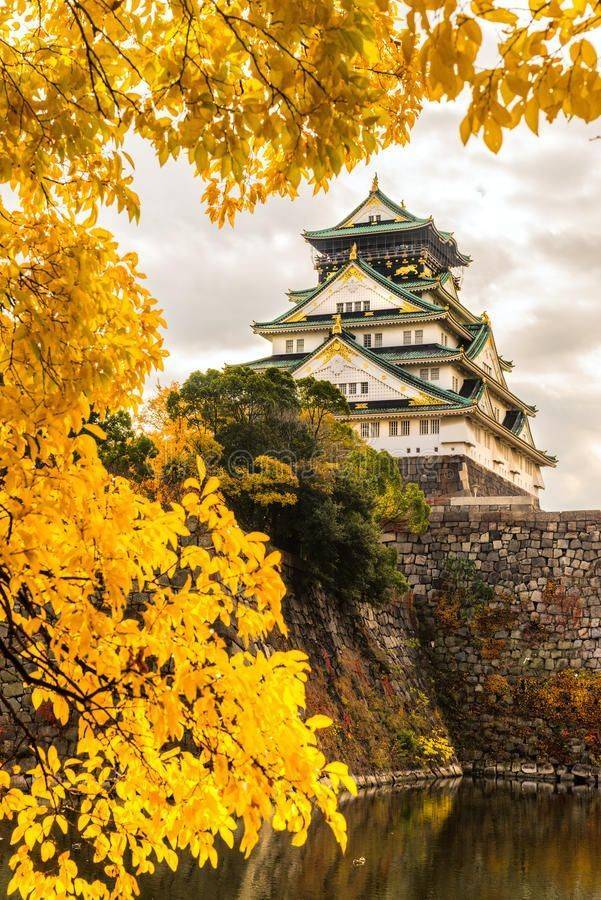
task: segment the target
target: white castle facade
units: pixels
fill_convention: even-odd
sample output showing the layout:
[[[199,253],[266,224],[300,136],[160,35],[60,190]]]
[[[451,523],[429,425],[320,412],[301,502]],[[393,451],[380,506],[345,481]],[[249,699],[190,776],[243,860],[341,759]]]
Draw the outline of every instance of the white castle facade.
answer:
[[[505,378],[513,366],[498,353],[488,316],[472,314],[460,300],[456,272],[471,261],[459,251],[453,235],[438,230],[431,218],[420,219],[382,194],[375,178],[369,195],[347,218],[332,228],[303,233],[313,247],[319,280],[315,287],[288,293],[293,306],[271,322],[253,323],[254,331],[271,341],[271,354],[248,365],[261,370],[275,366],[288,370],[296,379],[311,376],[334,383],[349,401],[351,426],[376,449],[384,449],[396,457],[462,455],[530,494],[537,495],[544,486],[540,469],[557,464],[555,458],[535,447],[529,422],[537,410],[513,394]]]

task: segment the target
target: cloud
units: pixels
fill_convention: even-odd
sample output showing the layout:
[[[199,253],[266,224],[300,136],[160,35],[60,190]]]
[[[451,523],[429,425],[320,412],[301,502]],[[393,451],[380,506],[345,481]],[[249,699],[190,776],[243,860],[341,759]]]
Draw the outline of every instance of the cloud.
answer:
[[[164,308],[169,325],[165,340],[171,355],[161,382],[184,378],[190,370],[263,356],[270,345],[251,333],[251,320],[269,319],[287,307],[286,290],[315,283],[309,247],[300,236],[303,228],[325,227],[338,221],[364,196],[376,169],[383,189],[419,215],[432,215],[441,228],[453,231],[461,249],[474,259],[463,278],[462,299],[474,312],[489,311],[500,351],[517,365],[509,380],[513,389],[541,410],[532,427],[539,444],[560,456],[560,466],[547,474],[546,508],[601,507],[601,423],[599,413],[601,382],[601,305],[598,301],[601,261],[598,240],[601,182],[597,176],[599,143],[592,141],[596,129],[559,121],[542,129],[540,138],[521,127],[507,136],[500,155],[492,156],[479,141],[470,141],[465,149],[457,136],[461,110],[448,105],[426,109],[415,129],[410,146],[387,149],[371,164],[339,176],[329,192],[315,197],[306,188],[294,202],[275,197],[252,215],[240,215],[234,228],[216,229],[205,216],[200,199],[202,186],[183,161],[159,168],[148,149],[138,142],[132,148],[137,164],[136,184],[143,201],[142,223],[136,228],[107,212],[106,221],[124,245],[137,251],[150,288]]]

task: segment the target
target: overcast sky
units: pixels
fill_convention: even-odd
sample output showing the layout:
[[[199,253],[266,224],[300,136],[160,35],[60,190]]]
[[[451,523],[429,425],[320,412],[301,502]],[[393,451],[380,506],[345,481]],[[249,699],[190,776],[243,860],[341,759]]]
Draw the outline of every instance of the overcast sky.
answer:
[[[266,320],[288,307],[285,290],[313,285],[315,278],[308,245],[300,238],[301,229],[333,226],[365,196],[376,169],[382,190],[420,216],[432,215],[440,229],[453,231],[461,249],[474,259],[464,276],[461,300],[477,314],[486,309],[491,317],[499,351],[516,364],[508,379],[513,391],[541,410],[532,425],[537,445],[559,455],[559,468],[546,471],[547,488],[542,503],[548,509],[601,508],[601,251],[599,237],[601,222],[601,140],[595,140],[601,129],[559,122],[545,128],[538,138],[525,129],[510,133],[500,154],[494,157],[476,140],[464,148],[458,137],[459,112],[448,106],[427,108],[416,126],[410,147],[388,149],[368,166],[338,177],[328,193],[314,197],[307,190],[295,202],[273,199],[266,206],[220,230],[210,224],[200,203],[201,185],[184,162],[159,168],[145,148],[135,148],[137,170],[136,185],[142,197],[142,222],[137,228],[111,215],[107,220],[126,248],[137,250],[150,287],[165,311],[168,324],[166,342],[170,355],[161,383],[184,379],[192,370],[253,359],[269,353],[269,344],[249,330],[252,319]]]

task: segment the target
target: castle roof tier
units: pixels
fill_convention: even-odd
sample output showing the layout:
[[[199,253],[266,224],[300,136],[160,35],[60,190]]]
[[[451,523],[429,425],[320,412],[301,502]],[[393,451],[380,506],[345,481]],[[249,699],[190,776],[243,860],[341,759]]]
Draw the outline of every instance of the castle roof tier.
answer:
[[[303,237],[314,247],[314,262],[321,282],[345,261],[354,246],[359,256],[394,281],[437,274],[459,267],[468,265],[471,258],[460,252],[452,233],[439,230],[431,217],[421,218],[413,214],[402,204],[398,205],[380,191],[376,177],[369,194],[349,215],[335,226],[324,229],[304,232]]]
[[[499,354],[488,315],[475,315],[460,299],[458,279],[452,269],[469,263],[469,258],[460,253],[452,235],[437,230],[431,219],[419,219],[384,196],[375,182],[366,200],[335,228],[304,233],[318,251],[319,281],[314,287],[288,291],[288,298],[293,305],[272,320],[252,323],[255,332],[271,342],[272,354],[246,364],[260,370],[276,367],[290,372],[295,379],[311,376],[333,382],[347,398],[350,411],[348,421],[369,443],[396,456],[464,455],[491,470],[523,493],[536,494],[543,486],[541,467],[556,465],[556,458],[535,446],[529,422],[538,410],[512,392],[504,376],[514,365]],[[381,244],[383,234],[405,242],[402,251],[401,244]],[[405,239],[408,234],[416,242],[412,248]],[[420,241],[430,242],[424,251]]]

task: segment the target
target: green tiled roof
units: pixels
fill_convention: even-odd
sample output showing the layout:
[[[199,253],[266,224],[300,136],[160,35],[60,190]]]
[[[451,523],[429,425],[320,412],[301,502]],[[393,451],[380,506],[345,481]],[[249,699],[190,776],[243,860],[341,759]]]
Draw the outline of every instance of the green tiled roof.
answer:
[[[461,407],[471,404],[455,393],[426,382],[402,368],[359,344],[348,334],[343,331],[338,337],[349,346],[386,371],[421,391]],[[284,354],[273,357],[267,357],[244,364],[253,368],[263,368],[276,367],[285,368],[292,372],[319,352],[331,339],[331,334],[313,351],[305,355],[293,354]]]
[[[270,368],[279,368],[292,370],[298,366],[303,360],[311,354],[287,354],[273,355],[265,357],[242,364],[249,368],[265,369]]]
[[[385,314],[367,317],[363,314],[345,313],[341,314],[344,327],[371,326],[379,326],[388,322],[399,323],[408,322],[425,322],[444,318],[446,311],[441,309],[440,310],[407,312],[393,309],[389,311],[381,311]],[[297,331],[330,329],[332,324],[332,316],[328,315],[309,317],[300,321],[286,323],[275,320],[271,322],[255,322],[254,327],[257,331],[275,329],[277,333],[287,330]]]
[[[466,326],[469,331],[474,334],[474,339],[466,351],[466,356],[471,359],[475,358],[483,347],[490,336],[490,327],[484,323],[471,325]]]
[[[379,189],[371,191],[367,198],[363,200],[340,222],[334,227],[339,228],[347,221],[355,215],[367,202],[373,198],[377,199],[384,205],[396,216],[402,216],[414,222],[423,222],[428,220],[421,219],[408,211],[404,206],[399,205],[386,195]]]
[[[295,302],[297,302],[303,299],[316,290],[316,287],[312,287],[310,288],[293,290],[293,289],[287,291],[288,297]]]
[[[422,290],[426,290],[434,288],[438,283],[438,278],[429,278],[425,277],[405,281],[405,280],[400,283],[402,287],[409,291]]]
[[[405,401],[394,405],[383,407],[370,406],[368,402],[367,408],[356,408],[356,406],[362,406],[361,402],[357,400],[357,405],[350,404],[352,415],[363,414],[372,416],[376,413],[402,412],[400,411],[415,413],[426,412],[435,415],[448,411],[455,410],[466,410],[466,405],[461,402],[450,403],[444,407],[440,407],[429,405],[423,405],[409,404]]]
[[[378,357],[391,361],[396,360],[408,361],[409,359],[432,358],[455,358],[461,354],[461,348],[453,348],[445,347],[439,344],[426,344],[424,345],[404,345],[400,346],[383,348],[374,350]]]
[[[425,382],[416,376],[409,373],[401,367],[379,358],[378,354],[360,345],[351,337],[343,331],[341,335],[337,335],[342,341],[352,348],[357,350],[368,359],[393,375],[422,391],[450,402],[458,402],[459,396],[453,392],[436,386],[429,382]],[[317,354],[323,346],[329,342],[330,336],[312,353],[306,358],[308,359]],[[459,405],[469,405],[462,399]]]
[[[303,236],[309,240],[372,234],[407,231],[414,230],[425,227],[429,224],[429,220],[419,220],[417,221],[407,221],[397,222],[393,221],[343,227],[339,227],[303,232]],[[439,232],[446,239],[450,239],[449,233]]]
[[[334,227],[302,232],[307,239],[326,239],[330,237],[342,237],[352,235],[358,235],[412,230],[431,224],[442,240],[455,242],[452,233],[438,230],[434,224],[432,218],[421,218],[411,213],[403,206],[398,205],[378,189],[372,192],[350,213]],[[402,221],[385,221],[370,224],[353,226],[345,226],[344,223],[354,216],[372,198],[377,199],[390,210],[395,217],[402,217]]]

